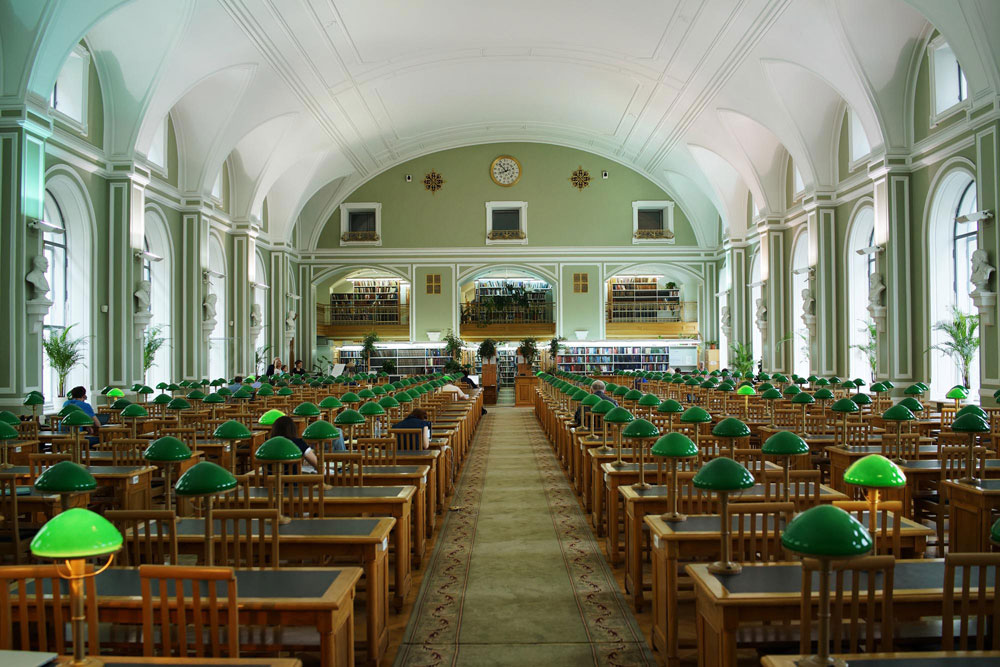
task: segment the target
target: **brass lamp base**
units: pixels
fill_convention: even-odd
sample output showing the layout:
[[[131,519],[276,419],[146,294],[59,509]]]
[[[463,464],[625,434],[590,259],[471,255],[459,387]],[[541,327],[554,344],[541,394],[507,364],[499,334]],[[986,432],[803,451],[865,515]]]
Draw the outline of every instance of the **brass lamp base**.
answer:
[[[75,660],[71,660],[66,663],[61,663],[66,667],[103,667],[105,663],[98,658],[88,656],[79,661]]]
[[[714,574],[738,574],[742,572],[742,566],[740,563],[732,562],[716,561],[708,566],[708,571]]]
[[[974,477],[966,477],[959,480],[961,483],[974,486],[981,486],[982,479]]]
[[[280,515],[278,518],[278,523],[284,525],[289,524],[292,520],[292,518],[288,516],[284,515]]]
[[[637,482],[632,484],[632,489],[641,489],[643,490],[651,488],[651,484],[644,482]]]
[[[623,461],[621,460],[617,460],[613,462],[612,461],[612,465],[617,468],[621,468],[625,466],[627,464]]]
[[[813,655],[795,662],[800,667],[847,667],[848,663],[840,658],[830,656],[823,658],[817,655]]]
[[[669,522],[681,522],[686,521],[687,515],[680,513],[676,512],[672,513],[668,512],[663,514],[660,516],[661,520]]]

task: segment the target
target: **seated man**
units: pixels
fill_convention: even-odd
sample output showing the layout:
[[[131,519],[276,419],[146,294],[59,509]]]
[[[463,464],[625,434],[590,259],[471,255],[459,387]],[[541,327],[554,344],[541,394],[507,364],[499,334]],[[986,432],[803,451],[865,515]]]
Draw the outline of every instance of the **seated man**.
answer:
[[[234,377],[233,383],[228,386],[229,390],[234,393],[243,387],[243,377],[239,375]]]
[[[430,444],[430,431],[432,424],[428,420],[428,414],[422,409],[418,408],[413,410],[401,421],[392,426],[393,429],[422,429],[421,448],[428,449]],[[401,444],[397,436],[397,445],[402,449]]]
[[[607,400],[616,406],[619,404],[610,396],[604,393],[606,385],[603,381],[597,380],[591,386],[592,393],[602,400]],[[580,426],[582,418],[582,406],[577,408],[574,419],[575,426]]]
[[[468,399],[469,395],[462,391],[459,387],[452,383],[447,383],[442,386],[441,389],[444,392],[449,392],[455,394],[459,398],[464,399]]]
[[[88,427],[88,432],[92,435],[96,435],[101,423],[97,417],[94,409],[87,401],[87,393],[85,387],[78,386],[71,389],[69,393],[69,397],[64,403],[64,407],[67,405],[75,405],[81,409],[84,413],[91,417],[94,423],[94,427]]]

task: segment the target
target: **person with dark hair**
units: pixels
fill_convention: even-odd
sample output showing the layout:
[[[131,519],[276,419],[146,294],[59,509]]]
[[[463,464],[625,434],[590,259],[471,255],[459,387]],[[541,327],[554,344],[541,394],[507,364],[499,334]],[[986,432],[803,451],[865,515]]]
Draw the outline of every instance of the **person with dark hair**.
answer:
[[[85,387],[81,386],[76,386],[70,390],[69,397],[64,403],[64,407],[67,405],[74,405],[80,408],[86,414],[92,418],[94,426],[88,429],[91,434],[96,435],[97,431],[101,425],[92,406],[87,401],[87,392]]]
[[[314,470],[317,469],[318,461],[316,454],[312,448],[306,441],[299,436],[297,424],[291,417],[286,416],[282,416],[273,423],[269,437],[284,437],[292,441],[303,453],[303,458]],[[332,447],[333,451],[347,451],[342,434],[334,442]]]
[[[229,385],[228,389],[234,393],[243,387],[243,376],[238,375],[234,377],[233,382]]]
[[[394,424],[392,428],[401,429],[423,429],[422,446],[423,450],[429,448],[430,440],[430,432],[432,424],[428,419],[428,415],[426,411],[420,408],[412,410],[403,420]]]
[[[478,384],[470,377],[469,370],[463,367],[462,376],[459,381],[466,384],[473,389],[478,388]]]
[[[305,369],[302,360],[296,360],[290,373],[290,374],[295,375],[306,375],[307,371]]]

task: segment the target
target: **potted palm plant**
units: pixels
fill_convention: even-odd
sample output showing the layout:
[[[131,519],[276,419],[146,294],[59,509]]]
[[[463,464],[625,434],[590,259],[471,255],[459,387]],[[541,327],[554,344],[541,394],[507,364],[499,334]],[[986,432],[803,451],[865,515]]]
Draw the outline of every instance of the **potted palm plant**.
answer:
[[[933,330],[945,333],[946,341],[930,346],[952,357],[960,373],[964,387],[970,387],[970,367],[978,350],[980,342],[978,332],[979,316],[964,313],[956,306],[952,306],[952,320],[943,320],[934,325]]]
[[[859,350],[866,360],[869,366],[871,374],[871,379],[874,383],[876,377],[878,357],[877,356],[878,350],[877,329],[876,324],[870,320],[865,322],[861,331],[866,334],[866,338],[862,343],[851,345],[851,348]]]
[[[517,348],[517,354],[523,359],[523,363],[518,364],[518,373],[526,375],[530,373],[534,363],[538,355],[537,341],[529,336],[521,340]]]
[[[376,343],[380,340],[378,335],[376,332],[372,331],[363,338],[362,345],[361,355],[365,361],[365,368],[370,371],[371,367],[371,357],[375,355],[376,351]]]
[[[742,377],[747,377],[753,373],[753,358],[751,346],[739,342],[730,345],[730,349],[732,353],[730,360],[730,365],[732,369],[741,373]]]
[[[83,349],[85,342],[85,337],[70,338],[69,334],[74,325],[70,325],[59,332],[52,332],[48,338],[43,338],[42,344],[51,366],[58,376],[58,396],[65,396],[65,389],[66,379],[73,368],[82,363],[84,358]]]
[[[566,339],[562,337],[553,337],[548,343],[549,362],[553,367],[558,368],[558,357],[559,351],[564,347],[561,342]]]
[[[454,360],[459,361],[461,356],[464,344],[460,337],[450,330],[442,339],[445,344],[444,349],[445,353]]]
[[[155,357],[157,353],[166,342],[166,338],[161,335],[164,328],[160,325],[155,325],[147,328],[144,334],[143,359],[143,381],[145,384],[148,371],[155,363]]]

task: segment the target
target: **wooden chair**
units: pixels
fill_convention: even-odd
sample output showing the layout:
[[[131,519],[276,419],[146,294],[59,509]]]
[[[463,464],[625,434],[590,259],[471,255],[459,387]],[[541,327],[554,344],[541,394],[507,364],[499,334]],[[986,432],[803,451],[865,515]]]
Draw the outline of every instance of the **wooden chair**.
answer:
[[[250,510],[213,510],[212,518],[219,523],[218,535],[220,542],[214,553],[214,566],[220,565],[237,568],[266,567],[277,568],[279,564],[279,544],[278,527],[279,518],[277,509],[266,509]]]
[[[850,447],[862,447],[868,445],[871,431],[871,425],[867,422],[854,422],[848,421],[843,442]],[[844,428],[840,424],[838,428]]]
[[[945,557],[944,593],[942,612],[943,649],[948,650],[984,650],[988,648],[995,650],[1000,646],[1000,553],[948,553]],[[956,578],[961,580],[959,591],[957,628],[958,639],[956,647]],[[987,578],[991,570],[993,583],[989,585]],[[973,583],[973,569],[977,570]]]
[[[71,455],[67,453],[55,453],[51,454],[43,453],[33,453],[28,454],[29,474],[35,480],[43,472],[50,467],[62,461],[67,461],[72,459]]]
[[[160,428],[159,436],[170,436],[175,437],[183,442],[193,451],[196,449],[198,437],[197,436],[198,430],[192,427],[178,427],[177,426]]]
[[[250,489],[255,486],[253,473],[247,473],[237,477],[237,486],[232,492],[215,496],[213,503],[213,508],[218,509],[250,509]]]
[[[359,449],[362,456],[362,461],[364,465],[396,465],[396,439],[391,437],[386,437],[382,438],[363,438],[359,439]]]
[[[880,501],[878,505],[878,518],[877,531],[875,537],[876,550],[878,554],[891,555],[901,558],[901,520],[903,516],[903,507],[901,501]],[[869,522],[867,515],[869,508],[869,503],[862,500],[850,500],[848,501],[834,501],[833,505],[851,513],[862,525],[869,527]],[[892,526],[890,532],[890,513]]]
[[[790,502],[737,502],[729,505],[727,512],[731,524],[735,517],[735,527],[732,532],[732,546],[733,559],[738,562],[773,562],[787,560],[781,542],[781,533],[795,512],[795,505]]]
[[[940,427],[942,431],[950,429],[952,423],[954,422],[957,410],[954,406],[943,406],[940,415]]]
[[[234,568],[222,567],[196,567],[149,565],[140,565],[139,570],[141,584],[143,612],[143,655],[149,657],[157,653],[169,657],[206,657],[206,649],[210,648],[212,657],[239,658],[237,586]],[[218,582],[224,582],[226,593],[226,605],[220,609]],[[154,585],[158,594],[153,596]]]
[[[143,456],[143,452],[149,445],[150,441],[143,439],[119,438],[110,441],[112,456],[112,465],[119,466],[144,466],[148,463]]]
[[[3,518],[0,522],[0,554],[13,556],[13,560],[17,564],[23,563],[28,555],[30,542],[37,530],[30,522],[24,520],[21,516],[21,511],[18,506],[18,490],[19,486],[14,476],[0,476],[0,514]]]
[[[336,486],[363,486],[363,455],[359,453],[347,453],[339,452],[329,456],[326,460],[327,466],[326,477],[327,483]]]
[[[423,440],[423,428],[418,428],[414,429],[390,428],[389,433],[396,438],[397,444],[397,449],[401,451],[417,451],[425,448]]]
[[[286,516],[297,518],[309,517],[314,518],[325,518],[325,508],[324,495],[325,483],[324,476],[320,474],[300,474],[298,475],[283,475],[282,482],[284,495],[283,504],[283,511]],[[272,492],[269,498],[273,497],[273,486]]]
[[[832,562],[832,577],[835,585],[831,592],[830,627],[831,653],[855,653],[893,650],[894,626],[892,595],[895,559],[891,556],[869,556]],[[813,592],[813,578],[819,567],[818,560],[806,558],[802,562],[802,593],[800,619],[800,653],[812,654]]]
[[[797,511],[802,511],[818,504],[821,484],[821,472],[817,470],[791,470],[789,474],[790,493],[789,500],[794,503]],[[784,495],[784,472],[777,470],[768,470],[763,473],[765,497],[766,502],[783,499]]]
[[[757,480],[761,480],[765,467],[765,463],[763,453],[760,449],[748,448],[738,448],[734,450],[734,460],[747,468]]]
[[[72,652],[72,646],[67,646],[67,638],[71,636],[72,612],[67,584],[58,572],[66,570],[64,565],[16,566],[0,567],[0,633],[0,650],[10,650],[54,652],[62,656]],[[84,608],[86,627],[86,655],[98,655],[100,651],[95,577],[87,576],[84,580]],[[87,574],[93,574],[93,567],[89,564],[84,567]]]
[[[124,544],[120,556],[120,565],[135,566],[146,564],[171,565],[178,565],[178,543],[176,529],[177,516],[173,510],[109,510],[104,512],[104,516],[116,526],[124,537]]]

